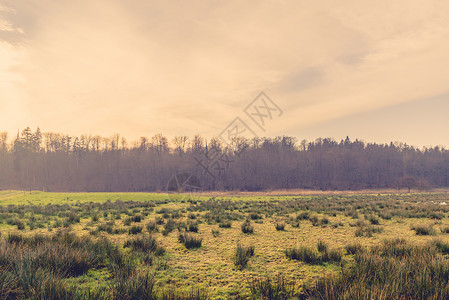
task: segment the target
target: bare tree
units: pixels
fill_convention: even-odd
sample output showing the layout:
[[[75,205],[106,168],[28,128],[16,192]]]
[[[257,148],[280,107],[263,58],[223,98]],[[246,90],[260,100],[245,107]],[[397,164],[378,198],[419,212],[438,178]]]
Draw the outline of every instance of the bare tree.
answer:
[[[187,147],[188,141],[189,140],[187,136],[177,136],[173,138],[172,142],[174,146],[174,151],[180,155],[181,157],[185,152]]]

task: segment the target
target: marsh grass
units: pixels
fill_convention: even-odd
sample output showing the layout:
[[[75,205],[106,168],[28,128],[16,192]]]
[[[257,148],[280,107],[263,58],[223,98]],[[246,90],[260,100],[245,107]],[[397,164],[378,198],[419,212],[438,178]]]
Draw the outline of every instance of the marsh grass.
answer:
[[[355,253],[354,264],[344,268],[339,275],[328,276],[318,280],[312,285],[306,288],[303,296],[309,298],[334,299],[447,299],[449,295],[449,262],[441,256],[438,244],[419,246],[411,245],[403,239],[385,240],[382,245],[373,248],[369,251]]]
[[[433,224],[418,224],[420,225],[416,225],[412,226],[412,230],[414,230],[415,231],[417,235],[433,235],[436,233],[432,225]]]
[[[149,235],[145,235],[131,239],[129,239],[124,243],[124,247],[130,247],[132,250],[147,253],[153,253],[156,255],[160,256],[164,254],[165,253],[165,249],[161,246],[159,245],[157,241],[153,236]]]
[[[277,231],[284,231],[285,229],[286,224],[283,222],[276,222],[275,227]]]
[[[59,271],[54,256],[49,256],[55,261],[40,264],[39,271],[29,263],[13,269],[9,264],[1,266],[5,293],[18,293],[16,298],[44,299],[51,291],[61,299],[113,299],[114,295],[119,299],[126,299],[126,293],[114,291],[120,280],[143,278],[148,270],[154,280],[153,299],[161,299],[163,292],[170,300],[187,294],[197,281],[202,288],[209,289],[211,299],[231,299],[238,296],[260,299],[262,294],[275,295],[277,278],[270,276],[270,282],[258,285],[260,296],[252,296],[248,274],[266,280],[265,275],[283,273],[290,281],[297,277],[309,286],[303,291],[312,291],[313,283],[324,274],[334,277],[356,266],[356,260],[363,255],[377,257],[376,263],[386,260],[409,260],[423,244],[432,249],[428,260],[439,256],[444,263],[447,258],[449,237],[444,230],[449,224],[446,218],[449,208],[437,203],[449,200],[447,194],[412,194],[284,196],[242,196],[204,197],[199,200],[173,200],[161,195],[133,194],[133,199],[127,194],[94,194],[82,194],[88,201],[75,194],[66,194],[62,200],[53,194],[37,193],[26,197],[32,202],[16,202],[24,205],[0,206],[0,228],[2,243],[9,243],[9,248],[16,247],[16,252],[29,254],[29,249],[37,248],[43,253],[48,250],[36,245],[52,243],[34,234],[51,237],[59,235],[62,230],[84,241],[86,248],[72,245],[69,237],[66,242],[74,249],[67,249],[67,255],[57,254],[70,265],[70,250],[80,258],[78,271],[68,268],[68,274]],[[240,271],[233,262],[238,239],[244,245],[253,244],[258,250],[257,256],[247,262],[247,270]],[[313,263],[302,263],[286,258],[279,249],[297,250],[305,246]],[[201,251],[190,251],[178,241],[179,233],[185,233],[202,241]],[[438,231],[438,240],[426,243],[433,239],[433,235],[417,235],[410,228],[416,224],[429,224]],[[151,235],[166,252],[157,256],[153,251],[154,241],[140,241]],[[395,241],[389,245],[381,240],[392,235],[408,238],[409,242]],[[148,287],[139,287],[137,282],[129,284],[122,282],[122,292],[129,288],[143,291]],[[276,231],[275,226],[282,220],[287,221],[289,231]],[[255,234],[243,234],[240,225],[249,225]],[[129,235],[129,231],[133,226],[142,227],[140,233]],[[199,234],[190,232],[190,224],[197,225]],[[108,241],[110,246],[91,246],[101,241]],[[17,220],[24,223],[25,228],[18,231]],[[61,252],[58,246],[51,244],[48,249]],[[325,246],[318,249],[317,236]],[[81,261],[93,256],[85,267]],[[216,228],[224,228],[220,233],[214,234]],[[23,280],[17,282],[16,270]],[[293,247],[298,240],[302,242],[300,247]],[[36,294],[30,294],[28,286],[35,290]],[[173,292],[175,285],[183,290]],[[175,229],[180,230],[175,235],[170,233]],[[373,215],[379,222],[371,221]],[[2,198],[2,204],[10,201]]]
[[[254,246],[251,246],[245,247],[238,243],[235,252],[234,263],[237,268],[237,269],[242,270],[246,267],[250,259],[254,254],[255,249]]]
[[[326,262],[337,263],[341,261],[343,256],[340,250],[334,249],[329,249],[326,243],[320,240],[317,244],[317,250],[307,246],[302,245],[298,247],[287,248],[284,252],[287,258],[304,262],[308,264],[315,265],[322,264]]]
[[[268,277],[262,278],[254,278],[250,280],[248,284],[250,289],[250,295],[251,299],[271,299],[275,300],[292,299],[296,294],[295,288],[294,284],[287,282],[283,276],[278,276],[273,278]]]
[[[254,233],[254,228],[251,224],[251,221],[248,219],[242,223],[241,228],[242,232],[246,234],[250,234]]]
[[[178,236],[178,241],[183,244],[187,249],[191,249],[200,248],[202,245],[202,239],[194,236],[193,235],[186,232],[180,232]]]

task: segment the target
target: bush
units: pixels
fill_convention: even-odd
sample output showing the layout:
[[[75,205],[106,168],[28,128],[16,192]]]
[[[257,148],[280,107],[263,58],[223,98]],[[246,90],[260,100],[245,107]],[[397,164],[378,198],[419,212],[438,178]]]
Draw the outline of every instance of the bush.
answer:
[[[243,224],[242,222],[241,228],[242,232],[246,234],[252,234],[254,231],[254,229],[249,219],[247,219]]]
[[[234,263],[236,267],[240,270],[242,270],[246,267],[249,260],[254,254],[254,246],[245,247],[239,244],[238,244],[236,249]]]
[[[218,237],[220,235],[220,231],[215,229],[211,229],[213,230],[211,232],[214,237]]]
[[[194,237],[194,236],[186,232],[182,232],[184,233],[179,233],[178,237],[178,241],[183,244],[187,249],[200,248],[202,245],[202,239]]]

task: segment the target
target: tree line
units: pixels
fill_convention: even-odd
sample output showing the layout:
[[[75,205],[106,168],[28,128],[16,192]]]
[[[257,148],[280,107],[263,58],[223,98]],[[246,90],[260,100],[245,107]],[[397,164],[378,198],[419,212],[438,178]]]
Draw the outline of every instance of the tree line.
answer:
[[[43,190],[47,191],[124,192],[165,191],[174,178],[195,178],[194,185],[201,190],[242,190],[255,191],[273,189],[289,189],[298,188],[324,190],[346,190],[391,188],[424,189],[449,186],[449,151],[442,147],[418,148],[402,143],[377,144],[348,139],[339,141],[329,138],[319,138],[314,141],[299,140],[294,137],[284,136],[248,139],[236,137],[227,145],[217,138],[207,139],[198,135],[193,137],[179,136],[170,139],[161,134],[145,137],[130,143],[118,134],[107,138],[96,135],[71,136],[64,134],[49,132],[44,133],[38,128],[34,131],[28,127],[11,139],[6,132],[0,133],[0,189]],[[180,177],[173,177],[177,174],[184,174]]]

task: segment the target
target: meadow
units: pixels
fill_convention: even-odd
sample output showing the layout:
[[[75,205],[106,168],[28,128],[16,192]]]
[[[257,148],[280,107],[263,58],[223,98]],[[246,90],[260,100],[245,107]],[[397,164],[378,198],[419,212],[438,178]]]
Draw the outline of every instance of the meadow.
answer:
[[[161,193],[55,193],[11,191],[1,191],[0,199],[0,298],[5,299],[311,299],[438,299],[449,297],[449,225],[448,212],[449,194],[443,192],[423,193],[322,193],[297,195],[288,193],[166,195]]]

